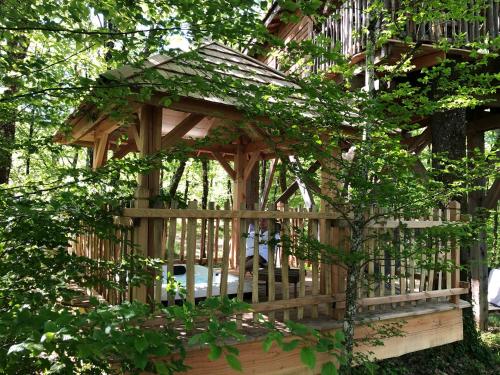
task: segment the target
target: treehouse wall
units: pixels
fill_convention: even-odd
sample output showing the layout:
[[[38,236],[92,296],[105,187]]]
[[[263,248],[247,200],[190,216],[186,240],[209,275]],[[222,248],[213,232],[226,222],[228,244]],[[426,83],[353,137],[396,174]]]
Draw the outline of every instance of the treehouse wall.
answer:
[[[377,316],[380,321],[372,325],[376,327],[385,324],[399,322],[403,319],[405,323],[402,329],[404,336],[385,339],[383,346],[370,346],[362,344],[356,350],[365,354],[372,352],[372,357],[380,360],[403,355],[408,353],[463,340],[462,317],[462,310],[458,308],[450,308],[445,310],[430,312],[431,309],[420,311],[421,315],[413,315],[404,316],[401,312],[397,313],[391,312]],[[314,371],[308,369],[301,363],[299,350],[284,352],[273,344],[269,352],[265,353],[262,348],[263,344],[263,338],[257,338],[237,346],[240,351],[239,357],[245,374],[291,375],[296,374],[319,374],[323,363],[333,360],[328,354],[319,353],[317,357],[317,365]],[[208,349],[199,349],[188,352],[186,364],[192,367],[187,374],[194,375],[204,375],[208,373],[223,375],[231,375],[235,373],[222,358],[214,362],[207,360]],[[373,335],[373,330],[365,326],[357,326],[355,336],[359,339]],[[322,331],[334,331],[340,328],[330,329]],[[416,310],[407,314],[417,314]]]
[[[313,32],[313,23],[312,19],[308,16],[304,16],[298,23],[282,23],[277,32],[276,35],[281,39],[287,44],[292,41],[301,41],[312,38]],[[278,69],[277,60],[275,55],[271,53],[263,59],[264,64],[265,63],[273,68]]]

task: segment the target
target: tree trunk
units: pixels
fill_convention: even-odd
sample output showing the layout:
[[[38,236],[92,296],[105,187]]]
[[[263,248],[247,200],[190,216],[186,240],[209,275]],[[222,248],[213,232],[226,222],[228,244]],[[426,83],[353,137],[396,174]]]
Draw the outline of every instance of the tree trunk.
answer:
[[[444,167],[444,162],[438,157],[441,156],[454,161],[462,159],[466,156],[466,131],[467,125],[465,109],[454,109],[448,111],[438,112],[432,115],[430,124],[431,128],[432,144],[432,151],[433,155],[432,166],[435,171],[441,171]],[[454,182],[458,177],[451,174],[441,174],[439,177],[441,181],[448,185]],[[463,197],[456,196],[455,199],[463,203]]]
[[[29,126],[28,141],[28,146],[26,162],[26,168],[25,172],[27,176],[30,174],[31,158],[32,150],[32,146],[34,130],[34,125],[35,117],[33,107],[32,110],[32,118]]]
[[[6,102],[5,107],[0,109],[3,113],[0,122],[0,184],[8,184],[12,166],[12,149],[15,142],[16,124],[15,126],[17,109],[14,103]],[[18,63],[25,59],[29,43],[27,39],[23,34],[18,37],[12,39],[7,42],[7,52],[9,56],[11,64],[10,69],[11,73],[16,71]],[[18,78],[12,78],[8,84],[3,96],[7,98],[14,95],[18,92],[21,83]]]
[[[473,191],[468,194],[468,212],[478,224],[478,228],[477,237],[471,246],[470,251],[471,293],[473,308],[474,318],[479,329],[486,330],[488,325],[488,300],[487,300],[488,286],[487,242],[485,229],[488,213],[482,208],[485,196],[486,180],[483,178],[476,182],[476,186],[480,186],[483,189]],[[476,151],[483,155],[484,151],[484,133],[476,133],[468,137],[468,149],[470,157],[474,157]]]
[[[168,195],[170,201],[169,204],[170,206],[174,199],[178,189],[179,184],[185,170],[186,162],[186,160],[181,160],[179,165],[175,171],[169,186]],[[186,187],[188,183],[186,181]]]
[[[189,190],[189,181],[190,180],[186,179],[185,188],[183,198],[185,203],[187,203]]]
[[[346,309],[344,314],[343,331],[345,339],[344,344],[345,352],[347,356],[345,366],[341,366],[341,374],[350,374],[353,363],[354,335],[355,319],[357,312],[357,296],[358,282],[360,271],[358,262],[352,261],[347,266],[346,301]],[[363,243],[364,239],[363,235],[364,229],[364,222],[363,211],[356,213],[356,218],[355,218],[351,227],[351,239],[352,243],[350,250],[351,259],[357,259],[356,255],[363,251]]]
[[[73,169],[76,169],[78,163],[79,155],[79,148],[75,148],[74,152],[75,151],[71,165]]]
[[[93,160],[93,156],[94,152],[93,148],[87,148],[87,153],[86,164],[88,168],[92,168]]]
[[[286,174],[287,170],[287,162],[288,162],[285,158],[281,158],[280,161],[281,161],[279,167],[280,168],[279,173],[279,184],[281,189],[281,193],[284,193],[288,187],[287,184]]]
[[[7,114],[6,121],[0,124],[0,136],[1,140],[0,149],[0,184],[8,184],[12,165],[12,146],[15,141],[15,121],[13,115]]]
[[[357,294],[360,271],[359,258],[363,252],[366,205],[362,203],[353,207],[354,217],[351,223],[351,245],[349,249],[349,256],[346,261],[347,270],[346,297],[343,327],[344,339],[344,347],[346,355],[346,362],[340,367],[340,373],[345,374],[351,374],[353,363],[354,337],[355,319],[357,312]],[[375,48],[380,26],[379,16],[373,13],[369,15],[367,42],[365,56],[365,85],[369,97],[373,97],[375,93]],[[360,154],[371,152],[372,132],[372,125],[369,120],[365,125],[363,130],[362,139],[359,149]],[[360,188],[366,190],[370,184],[369,181],[368,166],[362,162],[357,168],[359,171],[362,182]],[[365,195],[368,196],[368,190]]]
[[[259,196],[262,197],[264,193],[265,186],[266,180],[267,166],[267,162],[266,160],[262,160],[261,165],[261,173],[260,188],[260,192]]]

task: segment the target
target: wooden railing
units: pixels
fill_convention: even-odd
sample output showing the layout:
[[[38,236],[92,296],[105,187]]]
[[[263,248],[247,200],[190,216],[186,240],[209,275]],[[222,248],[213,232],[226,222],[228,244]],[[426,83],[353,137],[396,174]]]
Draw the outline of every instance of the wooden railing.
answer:
[[[408,16],[408,20],[393,38],[405,41],[408,37],[415,42],[432,43],[444,38],[454,43],[460,42],[459,47],[465,47],[468,43],[477,41],[487,35],[491,38],[499,36],[500,20],[500,5],[498,1],[490,0],[486,8],[478,10],[474,15],[479,18],[475,20],[467,20],[462,18],[452,19],[444,17],[440,20],[417,23]],[[341,52],[347,56],[354,56],[363,52],[366,47],[366,33],[362,31],[368,27],[367,9],[368,5],[368,0],[347,0],[318,26],[315,35],[327,37],[330,41],[332,49],[340,44]],[[397,10],[401,9],[399,0],[386,0],[385,5],[393,22],[397,16]],[[331,66],[332,62],[317,59],[314,66],[315,71],[323,70]],[[471,8],[484,1],[470,0]]]
[[[92,295],[96,293],[110,303],[117,304],[131,300],[132,296],[127,273],[124,271],[119,273],[118,275],[114,272],[108,272],[109,268],[100,262],[108,262],[116,264],[120,263],[128,256],[133,254],[134,233],[131,220],[123,218],[116,223],[114,236],[106,238],[97,235],[94,230],[89,229],[86,233],[80,234],[71,245],[70,251],[79,256],[83,256],[98,262],[95,266],[88,270],[90,276],[97,276],[102,282],[94,289],[87,291],[87,294]],[[110,288],[108,282],[118,284],[119,288]]]
[[[181,278],[186,291],[186,300],[192,303],[201,298],[219,295],[231,295],[251,302],[254,313],[266,312],[271,319],[302,319],[306,317],[317,318],[321,316],[340,318],[343,314],[346,279],[345,265],[338,260],[349,248],[350,233],[348,223],[335,212],[309,212],[299,209],[289,209],[285,206],[278,210],[229,210],[227,206],[222,210],[210,203],[209,210],[198,210],[195,201],[186,209],[126,208],[121,218],[117,218],[119,241],[102,240],[92,234],[81,236],[72,247],[78,254],[97,259],[120,261],[120,256],[133,252],[134,230],[132,223],[144,220],[163,222],[163,235],[159,244],[168,272],[175,275],[177,268],[185,271]],[[360,265],[361,271],[358,292],[359,310],[370,310],[391,308],[418,301],[433,300],[458,302],[458,296],[467,292],[459,280],[459,249],[455,238],[427,231],[459,219],[459,205],[453,201],[447,209],[433,211],[429,216],[410,220],[382,215],[380,219],[369,224],[366,234],[365,256]],[[104,286],[97,291],[111,303],[118,303],[134,295],[129,292],[108,292]],[[174,303],[180,296],[164,294],[165,281],[158,280],[155,285],[157,302]],[[259,264],[257,253],[259,246],[262,250],[267,246],[267,264]],[[248,236],[251,225],[257,234],[267,228],[268,240],[255,235],[252,241]],[[202,221],[206,222],[206,235],[201,235]],[[247,247],[254,256],[250,262],[247,258]],[[311,244],[324,244],[311,250]],[[128,281],[125,274],[121,281],[125,285]],[[199,273],[200,265],[206,267]]]

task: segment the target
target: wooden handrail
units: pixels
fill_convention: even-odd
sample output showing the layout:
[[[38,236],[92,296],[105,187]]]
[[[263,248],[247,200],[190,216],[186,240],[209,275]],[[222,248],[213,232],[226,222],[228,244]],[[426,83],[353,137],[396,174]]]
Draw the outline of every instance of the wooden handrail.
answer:
[[[122,217],[118,217],[114,220],[117,224],[126,225],[131,218],[185,218],[208,219],[212,218],[218,219],[295,219],[332,220],[334,225],[340,227],[348,227],[348,221],[341,218],[340,213],[330,212],[304,212],[282,211],[233,210],[203,210],[181,209],[130,208],[124,208]],[[367,225],[368,228],[378,229],[379,228],[399,228],[401,225],[410,229],[415,229],[426,228],[443,225],[445,223],[441,220],[424,220],[416,219],[414,220],[382,220],[378,222],[372,222]]]
[[[391,295],[380,297],[376,297],[364,298],[358,301],[358,305],[361,307],[365,307],[378,305],[421,300],[433,298],[460,295],[469,293],[469,288],[451,288],[453,289],[448,289],[428,291],[404,294],[396,295]]]
[[[126,208],[123,211],[123,216],[133,218],[191,218],[206,219],[210,218],[229,219],[237,219],[241,218],[246,219],[298,219],[302,218],[307,219],[325,219],[330,220],[339,219],[340,214],[328,212],[308,212],[276,211],[235,210],[202,210],[178,209]]]

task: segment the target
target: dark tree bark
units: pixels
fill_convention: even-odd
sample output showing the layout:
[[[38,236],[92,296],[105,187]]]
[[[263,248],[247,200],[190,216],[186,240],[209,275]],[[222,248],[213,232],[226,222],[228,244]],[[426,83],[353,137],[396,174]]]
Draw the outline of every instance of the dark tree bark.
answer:
[[[184,202],[186,202],[187,204],[189,189],[189,181],[190,180],[186,179],[185,190],[184,189],[184,194],[183,199],[184,197]]]
[[[88,168],[92,168],[93,160],[93,156],[94,152],[93,148],[87,148],[87,152],[86,165]]]
[[[26,162],[26,168],[25,172],[28,176],[30,173],[31,155],[32,153],[32,143],[34,131],[34,124],[35,118],[33,108],[32,111],[32,120],[30,123],[29,127],[28,142],[28,146]]]
[[[264,192],[266,180],[267,168],[267,162],[266,160],[262,160],[261,165],[261,173],[260,188],[260,192],[259,196],[262,197]]]
[[[169,203],[170,205],[175,196],[177,192],[179,184],[184,172],[186,164],[186,160],[181,160],[179,165],[175,171],[169,186],[168,195],[170,201]]]
[[[287,170],[287,165],[288,161],[286,159],[282,158],[281,158],[279,174],[279,184],[281,189],[281,193],[284,193],[288,187],[287,184],[286,174]]]
[[[0,147],[0,184],[8,184],[12,165],[12,146],[15,140],[15,119],[8,114],[9,119],[6,119],[7,121],[0,123],[0,136],[1,140]]]
[[[79,155],[79,148],[76,148],[75,151],[74,156],[72,162],[72,168],[76,168],[77,166]]]
[[[8,184],[12,166],[12,152],[15,141],[17,113],[17,109],[12,103],[6,102],[5,107],[0,109],[3,112],[0,121],[0,184]],[[16,70],[18,64],[24,60],[26,56],[26,52],[29,45],[27,38],[22,35],[7,42],[7,52],[10,58],[12,71]],[[7,77],[3,81],[7,88],[3,95],[5,99],[14,95],[18,92],[21,83],[17,77],[11,79]]]
[[[430,124],[432,140],[432,151],[433,155],[432,166],[435,171],[441,171],[444,166],[439,157],[441,155],[451,160],[458,160],[466,156],[466,130],[467,126],[466,113],[466,109],[454,109],[449,111],[439,112],[432,115]],[[456,180],[457,176],[442,173],[439,177],[441,181],[448,185]],[[464,202],[463,197],[456,197],[459,201]]]
[[[467,206],[468,212],[478,224],[478,229],[477,236],[470,248],[469,260],[471,285],[471,294],[473,302],[473,306],[474,318],[479,329],[486,330],[488,326],[488,307],[489,305],[487,300],[488,288],[487,244],[485,228],[488,217],[488,213],[483,207],[487,179],[482,178],[475,182],[475,186],[482,188],[468,193],[468,202]],[[484,132],[469,135],[467,142],[469,157],[474,157],[477,152],[484,155]]]

